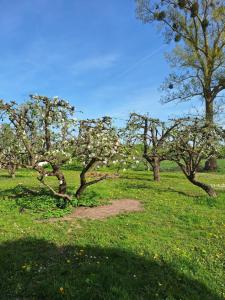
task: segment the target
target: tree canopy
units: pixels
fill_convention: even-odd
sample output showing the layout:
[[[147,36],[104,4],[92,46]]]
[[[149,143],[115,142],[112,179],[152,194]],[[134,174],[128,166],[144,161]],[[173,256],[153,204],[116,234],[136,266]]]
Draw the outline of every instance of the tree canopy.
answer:
[[[142,0],[136,0],[137,6],[137,17],[145,23],[158,22],[167,42],[174,40],[177,44],[171,54],[167,56],[172,66],[176,67],[176,71],[170,74],[163,85],[163,90],[167,91],[163,98],[163,102],[168,102],[176,100],[181,101],[187,101],[197,97],[205,101],[206,118],[207,122],[212,123],[214,115],[214,103],[216,99],[221,99],[225,86],[225,76],[224,72],[225,66],[225,5],[223,0],[162,0],[158,1]]]

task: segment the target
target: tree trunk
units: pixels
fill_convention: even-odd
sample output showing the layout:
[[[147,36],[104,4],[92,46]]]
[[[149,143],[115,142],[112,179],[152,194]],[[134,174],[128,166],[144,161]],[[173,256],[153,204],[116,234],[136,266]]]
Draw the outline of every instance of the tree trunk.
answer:
[[[87,183],[86,178],[86,173],[92,169],[96,162],[96,160],[94,157],[84,168],[80,174],[80,185],[77,191],[76,192],[75,196],[78,200],[82,194],[87,187],[91,183]]]
[[[90,169],[87,167],[83,169],[80,175],[80,185],[77,191],[76,192],[75,196],[78,200],[79,199],[86,188],[87,187],[86,180],[86,172]]]
[[[215,124],[214,123],[214,112],[213,101],[207,101],[206,99],[206,114],[205,118],[206,120],[206,124],[211,125]],[[216,171],[217,169],[217,161],[216,157],[210,157],[205,163],[204,171]]]
[[[154,181],[160,181],[160,161],[159,157],[155,156],[154,158],[147,156],[149,155],[144,154],[143,156],[146,160],[151,166],[153,171],[153,175]]]
[[[204,170],[207,171],[216,171],[217,169],[217,161],[216,157],[212,156],[214,157],[212,157],[205,162],[205,165]]]
[[[59,194],[66,194],[67,190],[67,185],[65,177],[63,173],[56,167],[55,166],[54,171],[55,175],[57,178],[59,182],[59,185],[58,190]]]
[[[159,182],[160,180],[160,161],[158,157],[154,157],[152,164],[151,163],[153,170],[153,175],[154,181],[155,181]]]
[[[64,200],[64,205],[62,206],[60,205],[61,208],[65,208],[68,202],[71,202],[72,198],[72,197],[67,194],[67,187],[66,180],[64,175],[61,171],[59,166],[54,165],[50,165],[52,166],[52,171],[50,172],[45,172],[44,168],[37,165],[35,165],[34,168],[39,174],[38,180],[54,194],[54,196],[61,198]],[[59,183],[58,188],[58,192],[48,184],[44,181],[45,176],[54,176],[58,179]]]
[[[15,172],[11,173],[10,174],[11,178],[14,179],[16,177]]]
[[[214,111],[213,102],[209,100],[209,101],[206,100],[205,116],[206,122],[209,125],[213,125],[214,123]]]
[[[8,171],[9,175],[11,178],[15,178],[16,170],[16,165],[12,164],[8,164]]]
[[[75,196],[77,199],[81,199],[80,198],[82,194],[86,188],[86,185],[82,185],[82,183],[76,192]]]
[[[203,189],[210,197],[214,197],[214,199],[217,195],[214,189],[209,185],[198,181],[194,178],[190,177],[192,176],[187,176],[187,177],[191,183]]]

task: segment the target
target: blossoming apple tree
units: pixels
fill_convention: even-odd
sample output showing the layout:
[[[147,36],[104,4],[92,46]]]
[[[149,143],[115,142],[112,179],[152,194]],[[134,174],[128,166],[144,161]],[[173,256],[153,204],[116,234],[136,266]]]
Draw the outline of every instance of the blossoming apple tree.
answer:
[[[57,97],[51,98],[44,96],[31,95],[29,100],[20,105],[13,101],[8,103],[1,101],[0,106],[1,111],[5,112],[18,137],[23,144],[30,162],[28,166],[34,169],[39,173],[38,180],[44,185],[56,196],[63,198],[66,202],[72,198],[67,193],[67,185],[65,177],[61,169],[61,167],[71,159],[74,140],[74,135],[73,133],[75,128],[74,111],[74,107],[72,106],[66,101]],[[52,175],[58,179],[58,191],[47,183],[46,178]],[[44,163],[47,163],[51,170],[44,167]]]
[[[18,139],[14,130],[11,128],[9,124],[1,124],[0,127],[0,168],[2,168],[7,169],[8,173],[9,173],[10,177],[14,178],[16,173],[17,168],[22,165],[23,162],[24,150],[22,143]]]
[[[81,120],[79,123],[79,133],[76,141],[75,150],[75,156],[79,159],[83,166],[82,170],[80,174],[80,185],[76,192],[76,197],[79,199],[82,194],[87,187],[108,178],[115,177],[111,174],[101,174],[97,172],[95,174],[95,178],[89,178],[90,171],[100,167],[109,165],[114,162],[119,160],[124,159],[125,154],[123,145],[120,141],[120,137],[118,132],[114,126],[113,128],[112,119],[109,117],[102,117],[104,118]]]
[[[214,189],[208,184],[202,182],[198,180],[196,174],[202,161],[209,159],[214,155],[216,155],[221,146],[220,144],[224,137],[224,133],[222,129],[215,125],[209,125],[205,124],[204,120],[197,118],[194,119],[188,118],[186,120],[182,120],[176,128],[171,132],[170,136],[169,151],[168,151],[170,160],[175,161],[181,169],[188,180],[193,184],[203,189],[208,195],[212,197],[216,197],[216,193]]]

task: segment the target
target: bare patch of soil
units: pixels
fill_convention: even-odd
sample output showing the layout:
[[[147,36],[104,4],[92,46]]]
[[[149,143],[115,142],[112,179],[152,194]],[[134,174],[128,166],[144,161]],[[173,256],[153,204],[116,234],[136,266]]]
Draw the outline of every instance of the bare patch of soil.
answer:
[[[103,219],[108,217],[117,215],[123,213],[129,212],[142,211],[143,209],[142,205],[141,204],[138,200],[126,199],[122,199],[120,200],[114,200],[108,205],[104,205],[96,207],[86,208],[88,207],[81,207],[75,208],[71,214],[67,216],[65,216],[61,218],[54,218],[48,219],[48,222],[63,221],[69,221],[78,218],[85,218],[94,220],[97,219]]]

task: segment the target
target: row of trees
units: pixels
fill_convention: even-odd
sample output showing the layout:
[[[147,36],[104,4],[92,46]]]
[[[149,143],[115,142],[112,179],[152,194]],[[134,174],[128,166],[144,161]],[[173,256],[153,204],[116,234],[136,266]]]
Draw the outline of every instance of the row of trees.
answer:
[[[120,142],[117,130],[113,127],[111,118],[107,117],[93,120],[85,120],[77,121],[75,117],[75,108],[66,101],[57,97],[51,98],[40,96],[31,95],[29,100],[24,103],[19,105],[14,101],[7,103],[3,101],[0,102],[0,109],[3,122],[0,128],[0,165],[8,170],[13,177],[18,166],[34,169],[38,172],[38,180],[52,192],[55,196],[63,198],[66,202],[71,200],[71,196],[67,192],[67,183],[63,172],[62,167],[70,162],[75,158],[80,162],[83,167],[80,176],[80,185],[75,194],[78,199],[86,188],[91,185],[110,177],[109,175],[99,176],[101,174],[97,172],[97,178],[89,180],[88,173],[94,168],[109,164],[114,158],[119,159],[123,154],[123,148]],[[56,190],[48,184],[46,178],[55,176],[58,181],[58,189]]]
[[[51,98],[40,96],[31,95],[29,100],[21,104],[1,100],[0,107],[2,122],[0,129],[0,166],[8,169],[10,174],[14,176],[16,168],[21,167],[30,168],[38,171],[38,180],[56,196],[64,199],[65,203],[70,202],[73,197],[67,193],[67,184],[62,167],[76,159],[82,167],[80,174],[80,185],[74,194],[78,199],[88,186],[92,185],[112,176],[108,173],[94,172],[90,175],[91,170],[104,166],[116,165],[120,167],[125,165],[136,164],[143,158],[153,168],[154,180],[160,181],[160,162],[164,160],[175,161],[190,182],[206,191],[209,196],[217,196],[212,187],[197,180],[196,173],[202,160],[215,156],[223,139],[223,130],[215,125],[206,124],[204,120],[187,118],[172,120],[166,123],[148,116],[132,113],[125,127],[118,129],[114,127],[111,117],[82,120],[78,121],[75,117],[75,108],[66,101],[57,97]],[[47,178],[55,176],[58,181],[58,189],[53,188],[48,182]]]
[[[154,179],[156,181],[160,181],[160,163],[164,160],[174,161],[180,168],[188,180],[193,184],[201,188],[210,196],[215,197],[216,193],[211,186],[201,182],[196,179],[196,174],[199,169],[201,162],[215,156],[219,153],[221,145],[224,139],[224,130],[214,125],[207,125],[203,119],[197,118],[190,118],[176,119],[166,123],[157,119],[153,119],[146,115],[141,115],[134,113],[131,115],[127,125],[126,131],[128,134],[128,141],[133,144],[140,143],[143,145],[142,150],[142,157],[152,166]]]

